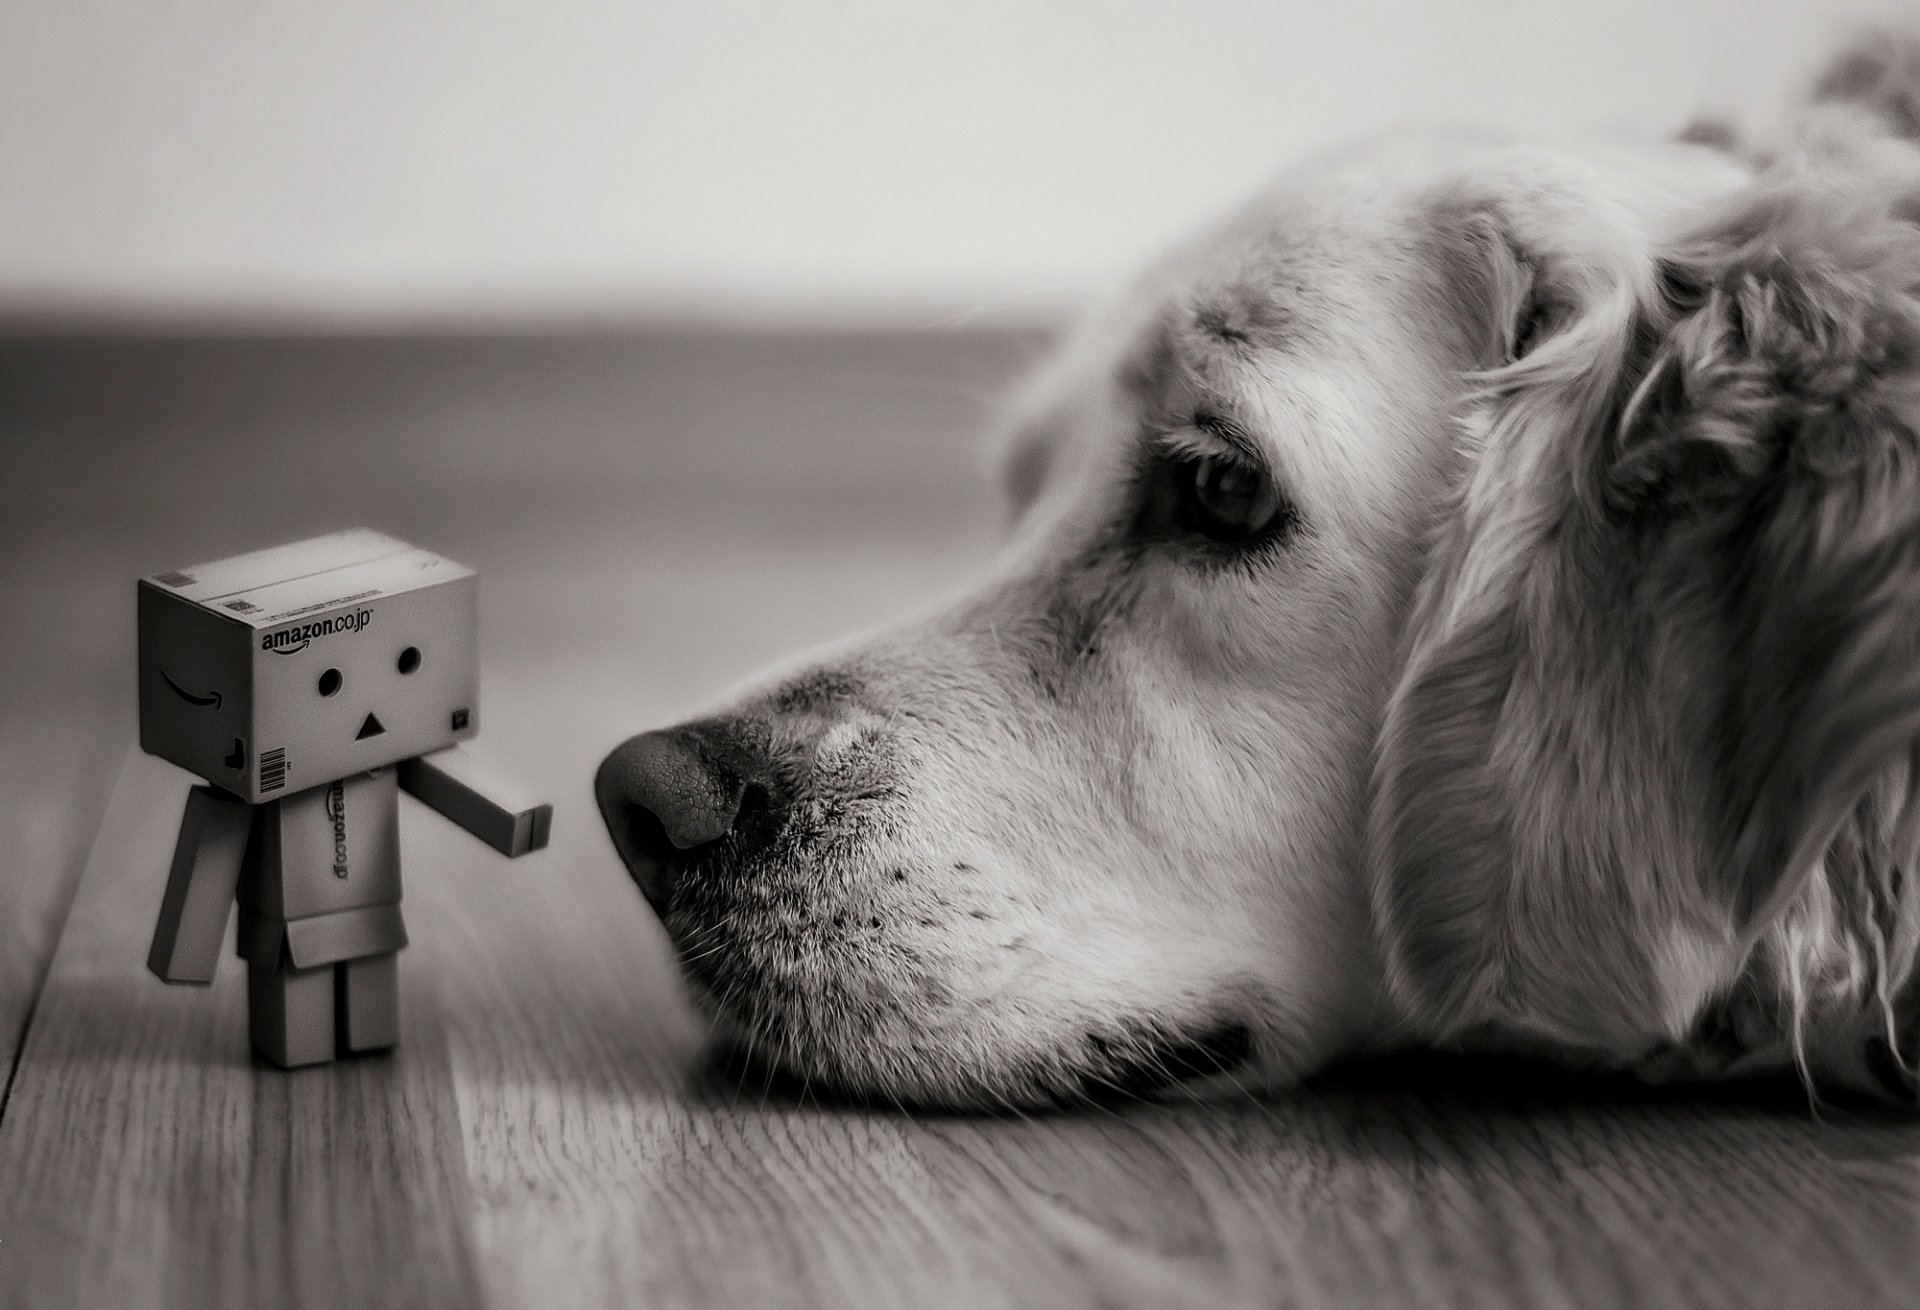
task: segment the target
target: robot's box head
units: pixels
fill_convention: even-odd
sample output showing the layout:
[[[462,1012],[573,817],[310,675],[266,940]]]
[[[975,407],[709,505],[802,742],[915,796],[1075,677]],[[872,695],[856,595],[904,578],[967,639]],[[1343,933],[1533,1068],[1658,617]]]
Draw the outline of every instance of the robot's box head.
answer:
[[[140,746],[256,804],[444,747],[477,731],[477,578],[470,569],[371,530],[357,529],[141,579],[138,586]]]

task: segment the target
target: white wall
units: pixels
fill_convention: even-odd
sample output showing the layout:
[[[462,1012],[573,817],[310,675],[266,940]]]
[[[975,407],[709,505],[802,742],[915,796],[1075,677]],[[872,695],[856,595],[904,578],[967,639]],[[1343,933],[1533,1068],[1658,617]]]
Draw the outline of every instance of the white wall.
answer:
[[[1380,122],[1420,115],[1667,130],[1701,107],[1765,107],[1789,92],[1844,15],[1887,5],[1781,0],[1434,0],[1278,0],[836,0],[689,0],[619,5],[588,0],[312,0],[304,5],[263,0],[0,0],[0,313],[98,311],[298,320],[777,314],[934,320],[982,306],[993,317],[1054,310],[1309,146]]]

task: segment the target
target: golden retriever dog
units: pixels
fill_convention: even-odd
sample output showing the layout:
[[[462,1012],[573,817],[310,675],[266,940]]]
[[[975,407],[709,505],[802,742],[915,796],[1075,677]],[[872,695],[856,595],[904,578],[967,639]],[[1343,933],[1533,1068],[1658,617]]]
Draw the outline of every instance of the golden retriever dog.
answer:
[[[1914,857],[1920,838],[1920,41],[1862,42],[1832,65],[1790,132],[1763,149],[1709,131],[1633,146],[1543,144],[1490,133],[1416,131],[1341,149],[1293,169],[1248,207],[1163,261],[1072,340],[1021,405],[1007,465],[1018,527],[990,579],[960,600],[767,684],[715,715],[627,740],[599,768],[596,792],[619,853],[663,919],[720,1039],[815,1087],[903,1104],[1017,1108],[1117,1095],[1282,1087],[1354,1052],[1422,1046],[1516,1051],[1667,1080],[1796,1071],[1812,1087],[1911,1099],[1920,1026]]]

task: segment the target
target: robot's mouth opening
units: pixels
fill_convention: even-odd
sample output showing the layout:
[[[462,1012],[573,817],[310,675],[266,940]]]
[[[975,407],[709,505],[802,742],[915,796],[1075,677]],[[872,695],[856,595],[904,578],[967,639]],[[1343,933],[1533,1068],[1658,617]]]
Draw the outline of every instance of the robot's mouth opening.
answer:
[[[375,714],[369,713],[363,722],[356,735],[356,740],[363,740],[382,735],[385,729]]]

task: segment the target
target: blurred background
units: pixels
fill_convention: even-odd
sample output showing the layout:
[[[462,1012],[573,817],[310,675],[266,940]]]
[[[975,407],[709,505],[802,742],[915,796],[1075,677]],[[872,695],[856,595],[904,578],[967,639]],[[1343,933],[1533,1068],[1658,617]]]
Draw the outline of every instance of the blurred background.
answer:
[[[1341,4],[1197,0],[718,0],[620,5],[589,0],[227,0],[7,0],[0,8],[0,607],[0,843],[21,870],[0,882],[0,1034],[17,1028],[132,731],[132,579],[343,525],[367,522],[479,566],[484,580],[487,743],[544,779],[594,877],[619,875],[592,821],[587,780],[607,746],[715,696],[768,661],[895,613],[980,571],[1000,526],[982,445],[1002,394],[1079,306],[1157,246],[1253,187],[1291,156],[1397,120],[1458,117],[1526,127],[1668,132],[1702,111],[1758,122],[1776,114],[1841,27],[1888,6],[1763,0],[1352,0]]]
[[[1052,320],[1084,294],[1302,151],[1397,119],[1459,118],[1517,125],[1665,131],[1700,109],[1769,113],[1838,25],[1892,6],[1804,0],[1358,0],[1337,4],[1255,0],[522,0],[154,0],[10,0],[0,13],[0,312],[36,321],[291,330],[662,323],[929,326]]]

